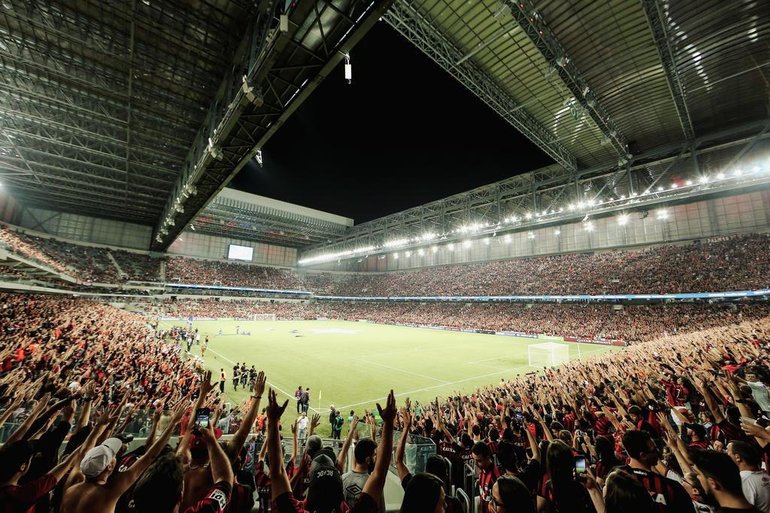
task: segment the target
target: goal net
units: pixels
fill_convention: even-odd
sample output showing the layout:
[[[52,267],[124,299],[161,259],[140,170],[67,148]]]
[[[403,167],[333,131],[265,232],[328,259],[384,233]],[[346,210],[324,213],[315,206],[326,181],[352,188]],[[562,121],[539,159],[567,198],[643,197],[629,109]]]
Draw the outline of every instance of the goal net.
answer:
[[[262,313],[260,314],[253,314],[252,316],[252,320],[257,321],[275,321],[276,319],[276,314],[268,314]]]
[[[532,344],[528,346],[528,357],[530,366],[539,367],[552,367],[569,362],[569,345],[563,344],[549,342],[549,343]]]

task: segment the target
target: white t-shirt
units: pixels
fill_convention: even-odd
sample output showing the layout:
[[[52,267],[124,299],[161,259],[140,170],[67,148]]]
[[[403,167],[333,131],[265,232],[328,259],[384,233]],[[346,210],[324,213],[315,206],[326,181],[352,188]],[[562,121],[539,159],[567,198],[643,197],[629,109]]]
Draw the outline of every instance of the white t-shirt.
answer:
[[[309,422],[307,417],[300,417],[298,421],[298,428],[302,430],[303,430],[307,429],[308,425],[308,421]]]
[[[770,513],[770,475],[763,471],[741,471],[740,474],[742,482],[742,488],[747,501],[760,511],[764,513]]]

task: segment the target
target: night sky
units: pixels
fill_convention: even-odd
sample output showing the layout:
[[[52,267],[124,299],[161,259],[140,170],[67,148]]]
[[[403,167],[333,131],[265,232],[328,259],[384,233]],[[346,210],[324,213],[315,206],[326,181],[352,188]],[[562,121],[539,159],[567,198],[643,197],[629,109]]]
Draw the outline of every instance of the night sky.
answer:
[[[352,51],[353,83],[349,86],[344,79],[342,63],[336,68],[263,148],[263,168],[251,162],[229,185],[234,188],[352,218],[358,224],[550,164],[552,160],[450,76],[383,22],[379,22]]]

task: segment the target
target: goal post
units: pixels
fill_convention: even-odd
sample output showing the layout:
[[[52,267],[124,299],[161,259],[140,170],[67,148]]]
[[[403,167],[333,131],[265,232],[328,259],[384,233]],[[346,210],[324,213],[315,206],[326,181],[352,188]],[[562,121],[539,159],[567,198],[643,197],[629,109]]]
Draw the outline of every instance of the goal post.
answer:
[[[569,362],[569,345],[563,344],[548,342],[549,343],[532,344],[528,346],[528,352],[529,366],[540,367],[551,367],[563,364]]]
[[[272,314],[261,313],[257,314],[252,314],[252,320],[257,321],[275,321],[276,319],[276,314]]]

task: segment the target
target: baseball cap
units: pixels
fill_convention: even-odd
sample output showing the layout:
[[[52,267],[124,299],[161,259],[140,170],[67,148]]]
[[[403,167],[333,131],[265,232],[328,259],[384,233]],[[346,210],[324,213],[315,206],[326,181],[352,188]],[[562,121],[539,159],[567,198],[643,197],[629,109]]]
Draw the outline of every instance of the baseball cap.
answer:
[[[308,438],[306,444],[306,451],[308,455],[313,459],[322,447],[322,439],[317,435],[313,435]]]
[[[123,443],[119,438],[108,438],[103,444],[89,450],[84,457],[80,464],[81,471],[86,477],[91,478],[98,476],[108,467],[110,463],[117,455]]]
[[[308,509],[312,511],[323,512],[327,512],[339,509],[340,504],[344,497],[343,492],[341,475],[334,462],[327,454],[321,454],[312,461],[310,472],[310,479],[307,494],[307,499]]]

